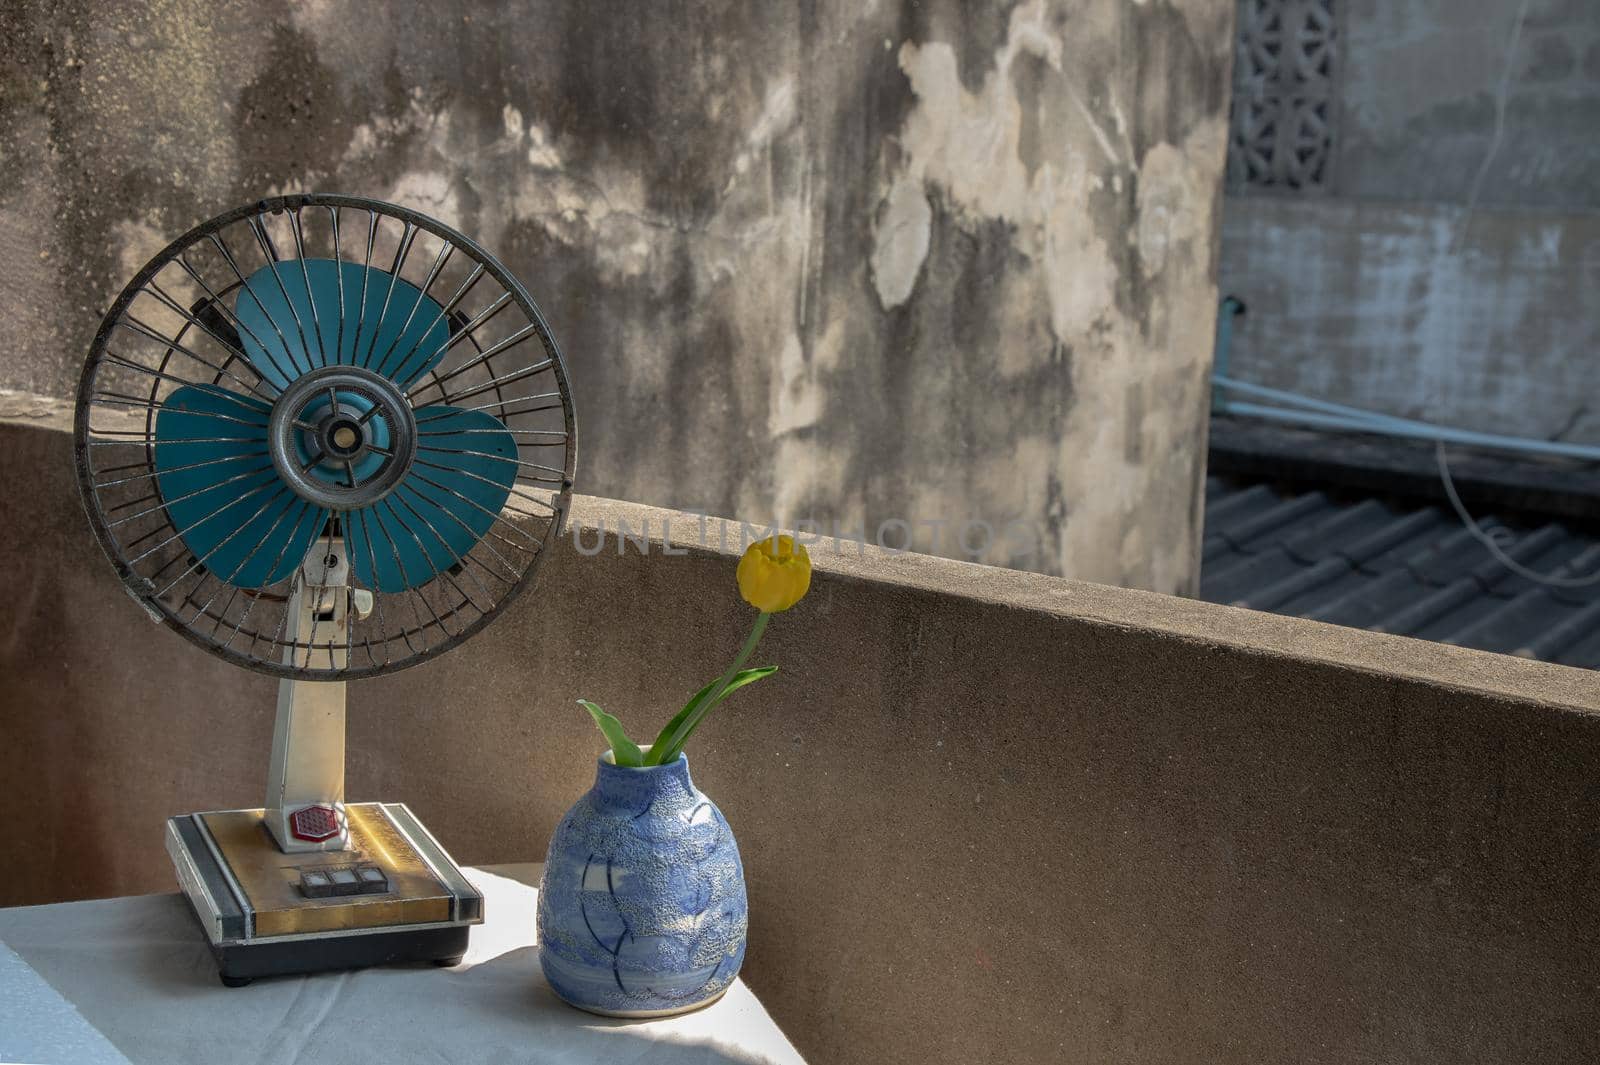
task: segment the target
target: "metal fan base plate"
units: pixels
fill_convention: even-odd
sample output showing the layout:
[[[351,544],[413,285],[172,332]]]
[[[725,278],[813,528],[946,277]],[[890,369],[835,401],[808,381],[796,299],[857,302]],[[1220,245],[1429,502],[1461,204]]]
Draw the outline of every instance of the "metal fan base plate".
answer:
[[[349,849],[284,854],[266,829],[263,810],[237,810],[183,815],[169,819],[165,839],[179,881],[206,936],[224,983],[234,986],[258,977],[421,961],[451,964],[465,952],[469,926],[483,922],[483,898],[404,804],[347,804]],[[380,870],[387,891],[306,897],[303,877],[355,868]]]

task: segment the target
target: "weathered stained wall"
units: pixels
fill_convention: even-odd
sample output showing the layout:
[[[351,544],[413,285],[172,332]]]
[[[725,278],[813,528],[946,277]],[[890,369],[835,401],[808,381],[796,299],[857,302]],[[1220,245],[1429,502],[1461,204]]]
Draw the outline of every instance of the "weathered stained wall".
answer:
[[[1593,210],[1600,207],[1600,140],[1594,135],[1600,120],[1600,7],[1591,0],[1335,0],[1346,12],[1339,51],[1343,64],[1336,185],[1340,196]]]
[[[1600,389],[1595,372],[1600,343],[1600,254],[1600,213],[1478,211],[1470,218],[1456,206],[1262,197],[1229,201],[1224,228],[1224,285],[1249,306],[1235,324],[1227,372],[1240,379],[1409,417],[1497,433],[1600,443]]]
[[[1600,4],[1587,0],[1339,0],[1335,124],[1329,188],[1323,193],[1227,197],[1219,284],[1250,308],[1235,328],[1229,368],[1232,376],[1335,401],[1477,430],[1590,443],[1600,442],[1600,386],[1592,369],[1600,336],[1600,256]]]
[[[746,3],[269,4],[156,0],[114,5],[34,0],[0,13],[5,99],[0,108],[0,386],[67,396],[98,317],[124,279],[168,238],[216,211],[270,191],[339,190],[405,201],[474,233],[530,285],[568,353],[577,392],[584,491],[764,520],[809,518],[872,538],[893,518],[917,525],[918,547],[962,555],[961,525],[982,520],[965,541],[984,560],[1164,590],[1192,589],[1228,71],[1230,0]]]

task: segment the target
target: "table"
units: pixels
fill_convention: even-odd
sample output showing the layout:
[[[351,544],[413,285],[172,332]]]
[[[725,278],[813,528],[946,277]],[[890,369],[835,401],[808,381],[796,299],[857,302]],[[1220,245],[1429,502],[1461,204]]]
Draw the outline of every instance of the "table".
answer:
[[[300,1062],[376,1062],[633,1063],[804,1063],[741,979],[715,1005],[675,1018],[638,1022],[611,1020],[579,1011],[557,1000],[541,976],[534,947],[538,864],[464,870],[485,897],[486,923],[473,929],[468,953],[460,965],[447,969],[413,966],[259,980],[245,988],[222,988],[203,937],[182,897],[174,894],[0,909],[0,979],[0,1062],[183,1063],[278,1065]]]

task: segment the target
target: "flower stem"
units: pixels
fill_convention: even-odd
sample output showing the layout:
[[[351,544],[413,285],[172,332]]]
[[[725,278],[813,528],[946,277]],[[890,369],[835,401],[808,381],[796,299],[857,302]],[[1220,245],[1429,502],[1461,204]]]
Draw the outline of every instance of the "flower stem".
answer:
[[[769,612],[760,612],[744,644],[732,663],[713,688],[709,690],[706,697],[669,740],[665,749],[659,749],[659,745],[653,746],[649,754],[650,764],[665,764],[675,758],[701,720],[718,701],[727,687],[743,667],[753,653],[771,616]]]

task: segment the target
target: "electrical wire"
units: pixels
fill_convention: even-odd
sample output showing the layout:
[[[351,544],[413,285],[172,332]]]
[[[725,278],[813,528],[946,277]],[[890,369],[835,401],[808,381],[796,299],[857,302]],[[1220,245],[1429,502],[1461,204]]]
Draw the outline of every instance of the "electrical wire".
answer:
[[[1490,553],[1501,564],[1514,573],[1540,585],[1568,589],[1584,588],[1600,584],[1600,571],[1581,577],[1559,577],[1552,574],[1543,574],[1524,566],[1505,552],[1492,534],[1484,530],[1466,508],[1457,491],[1449,469],[1444,440],[1435,441],[1436,460],[1445,492],[1456,514],[1467,529]]]
[[[1600,584],[1600,571],[1583,576],[1563,577],[1530,569],[1509,555],[1502,546],[1514,546],[1515,536],[1502,527],[1488,532],[1474,518],[1461,499],[1450,471],[1446,451],[1448,439],[1503,450],[1552,452],[1562,447],[1547,441],[1476,434],[1325,401],[1214,375],[1213,385],[1288,404],[1288,409],[1220,401],[1219,410],[1259,415],[1280,420],[1296,420],[1329,428],[1342,428],[1394,437],[1432,440],[1438,471],[1448,501],[1465,528],[1497,561],[1513,573],[1542,586],[1565,589],[1586,588]],[[1591,458],[1595,448],[1570,444],[1569,458]]]

